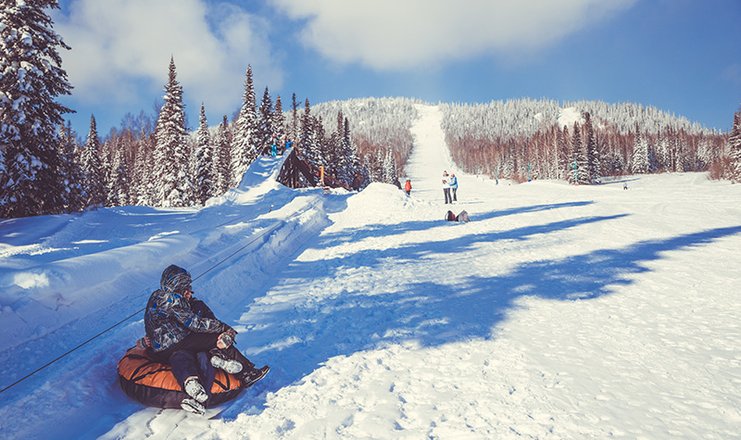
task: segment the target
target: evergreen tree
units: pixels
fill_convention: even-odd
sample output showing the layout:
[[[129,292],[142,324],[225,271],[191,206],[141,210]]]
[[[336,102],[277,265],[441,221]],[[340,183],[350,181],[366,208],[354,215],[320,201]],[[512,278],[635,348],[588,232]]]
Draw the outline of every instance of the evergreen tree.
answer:
[[[149,136],[139,141],[139,146],[137,154],[134,160],[133,181],[136,188],[134,192],[136,197],[131,202],[138,205],[155,205],[154,199],[155,195],[153,177],[151,171],[152,165],[154,161],[154,144]]]
[[[279,95],[276,98],[272,121],[273,136],[277,142],[284,141],[286,136],[285,117],[283,112],[281,99]]]
[[[299,106],[295,92],[292,95],[292,108],[291,125],[289,137],[295,142],[298,138],[299,134],[299,127],[298,106]]]
[[[341,149],[344,160],[344,165],[340,170],[339,176],[342,182],[346,184],[348,188],[360,189],[368,185],[367,177],[368,172],[362,165],[359,159],[357,150],[351,139],[350,124],[349,119],[345,116],[343,126],[343,133],[341,141]]]
[[[258,154],[258,146],[260,140],[258,136],[258,118],[256,108],[256,99],[251,66],[248,65],[245,82],[245,90],[243,96],[243,104],[236,122],[236,128],[232,142],[232,160],[231,164],[232,178],[231,182],[233,187],[239,185],[245,172],[250,164],[254,161]]]
[[[266,87],[264,92],[259,110],[258,141],[258,154],[261,154],[267,151],[273,141],[274,136],[273,121],[273,106],[268,87]]]
[[[584,147],[581,140],[581,130],[579,125],[575,121],[573,129],[571,146],[570,171],[568,174],[568,179],[570,183],[578,185],[589,184],[588,163]]]
[[[641,135],[640,131],[638,131],[638,126],[636,131],[635,144],[631,161],[631,172],[635,174],[645,174],[650,171],[649,152],[648,143],[645,137]]]
[[[204,104],[202,103],[200,111],[200,124],[197,132],[196,159],[196,168],[195,172],[196,178],[196,196],[199,203],[203,204],[214,194],[213,157],[213,151],[207,121]]]
[[[305,99],[305,107],[301,122],[301,129],[300,148],[299,152],[302,158],[313,168],[317,171],[321,164],[320,147],[317,141],[316,130],[315,132],[317,126],[316,119],[312,117],[311,112],[309,99]]]
[[[588,111],[584,115],[585,120],[583,129],[585,137],[585,144],[587,160],[587,178],[588,182],[593,184],[598,182],[602,178],[601,160],[590,115]]]
[[[656,154],[656,171],[666,171],[669,165],[669,159],[670,155],[669,150],[669,144],[668,137],[665,131],[659,134],[657,143]]]
[[[189,171],[189,151],[186,137],[185,118],[182,87],[177,80],[174,59],[170,60],[168,81],[165,86],[164,103],[160,111],[155,132],[156,144],[154,153],[157,181],[155,185],[155,203],[165,207],[180,207],[189,206],[194,203],[194,193],[191,175]]]
[[[214,167],[215,188],[214,195],[219,195],[224,193],[229,189],[232,180],[231,163],[231,136],[227,116],[224,114],[222,123],[219,125],[214,144],[216,150],[214,154]]]
[[[570,143],[569,140],[568,126],[564,125],[562,130],[557,130],[557,146],[559,154],[559,165],[561,172],[561,178],[571,182],[569,174],[573,174]]]
[[[392,150],[389,148],[386,152],[383,163],[383,182],[396,185],[397,187],[401,187],[398,177],[397,169],[396,164]]]
[[[734,114],[734,121],[730,136],[729,137],[729,142],[731,165],[730,174],[731,181],[735,183],[741,183],[741,109]]]
[[[330,148],[330,156],[328,159],[328,167],[337,182],[347,186],[347,180],[345,176],[348,166],[346,161],[350,160],[349,152],[345,151],[343,147],[344,117],[341,110],[337,112],[336,127],[332,133],[329,140]]]
[[[53,31],[53,23],[46,10],[59,8],[57,0],[14,1],[2,0],[0,4],[0,154],[2,161],[0,179],[0,217],[14,217],[63,212],[65,192],[62,169],[68,165],[62,163],[58,150],[57,127],[63,123],[63,115],[72,111],[56,101],[57,96],[70,94],[71,88],[66,73],[61,67],[62,61],[57,48],[69,49],[60,36]]]
[[[125,158],[123,146],[116,142],[113,147],[109,182],[108,203],[109,206],[125,206],[130,204],[130,180],[128,167]]]
[[[67,126],[61,125],[59,131],[59,141],[60,155],[65,158],[62,161],[65,165],[62,170],[65,187],[65,210],[69,212],[78,211],[84,209],[87,197],[84,191],[83,182],[83,175],[80,161],[78,156],[79,150],[76,139],[76,136],[71,127],[71,123],[69,121]]]
[[[104,206],[106,201],[105,178],[102,160],[101,161],[102,154],[99,137],[98,136],[95,117],[91,115],[89,131],[84,147],[81,152],[81,163],[84,193],[88,196],[84,206]]]

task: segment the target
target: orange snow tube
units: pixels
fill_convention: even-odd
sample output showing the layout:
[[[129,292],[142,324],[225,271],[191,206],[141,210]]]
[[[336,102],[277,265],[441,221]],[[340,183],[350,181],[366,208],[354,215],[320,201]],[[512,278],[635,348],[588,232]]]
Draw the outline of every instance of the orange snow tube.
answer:
[[[180,408],[180,402],[187,397],[172,373],[171,367],[153,360],[148,356],[146,350],[138,347],[131,347],[117,365],[120,384],[124,392],[132,398],[148,406],[164,408]],[[236,397],[243,389],[241,381],[235,376],[218,369],[215,372],[215,379],[211,389],[211,396],[205,403],[206,407],[212,407]]]

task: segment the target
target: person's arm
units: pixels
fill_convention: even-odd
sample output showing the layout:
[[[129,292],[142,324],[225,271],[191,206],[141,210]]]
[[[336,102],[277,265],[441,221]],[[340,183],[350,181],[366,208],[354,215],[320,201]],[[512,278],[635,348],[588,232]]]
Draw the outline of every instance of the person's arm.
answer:
[[[178,295],[171,295],[173,302],[170,311],[172,316],[185,327],[194,332],[201,333],[220,333],[224,331],[226,327],[222,322],[216,319],[198,316],[192,311],[186,300]]]

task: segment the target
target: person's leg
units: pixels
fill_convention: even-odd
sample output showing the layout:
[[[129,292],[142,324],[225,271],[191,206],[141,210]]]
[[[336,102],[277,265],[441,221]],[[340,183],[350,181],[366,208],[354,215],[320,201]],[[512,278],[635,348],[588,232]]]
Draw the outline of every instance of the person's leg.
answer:
[[[242,370],[236,374],[242,382],[244,387],[249,387],[264,377],[269,372],[270,368],[266,365],[260,368],[258,368],[248,359],[233,345],[232,345],[224,349],[216,349],[212,350],[212,364],[214,363],[214,359],[228,359],[228,362],[237,362],[242,365]]]
[[[195,353],[185,350],[175,350],[169,358],[169,363],[172,368],[173,374],[180,385],[184,386],[186,379],[194,376],[198,377],[198,372],[199,374]]]
[[[211,390],[213,383],[215,379],[215,370],[210,361],[210,355],[206,352],[198,352],[197,355],[197,361],[199,372],[199,376],[201,379],[202,384],[206,391],[209,397],[211,397]]]
[[[186,379],[196,375],[206,391],[210,389],[209,377],[210,373],[207,368],[200,368],[198,356],[198,353],[208,353],[210,349],[216,346],[217,333],[192,333],[168,351],[172,353],[167,361],[172,367],[173,373],[180,384],[183,386]]]
[[[457,201],[457,188],[452,188],[452,199],[453,201]]]
[[[186,399],[180,403],[182,407],[187,410],[200,413],[203,407],[203,403],[207,401],[209,397],[208,393],[202,382],[199,372],[196,354],[187,350],[175,350],[170,357],[169,362],[172,368],[172,372],[178,382],[186,394],[191,397],[194,401]]]

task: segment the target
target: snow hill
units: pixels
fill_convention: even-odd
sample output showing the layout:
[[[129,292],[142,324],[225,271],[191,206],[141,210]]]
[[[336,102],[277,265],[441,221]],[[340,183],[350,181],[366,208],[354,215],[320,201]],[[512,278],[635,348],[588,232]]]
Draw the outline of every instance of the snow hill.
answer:
[[[697,174],[636,175],[597,186],[573,187],[561,182],[538,181],[516,186],[460,173],[451,162],[440,127],[440,107],[418,104],[413,131],[415,142],[407,170],[414,187],[410,198],[390,185],[373,184],[360,193],[291,190],[274,182],[281,159],[262,158],[250,167],[240,187],[200,209],[108,208],[79,214],[0,221],[0,381],[3,388],[127,317],[132,317],[25,380],[0,393],[0,430],[5,438],[243,438],[247,439],[404,438],[737,438],[741,428],[741,301],[741,188]],[[195,293],[239,331],[238,346],[258,364],[271,364],[271,374],[211,419],[173,410],[148,409],[128,399],[118,387],[115,363],[143,332],[142,310],[163,269],[172,262],[193,272]],[[443,170],[456,171],[460,184],[457,204],[444,206],[439,182]],[[464,225],[441,220],[448,209],[468,211],[473,221]]]

